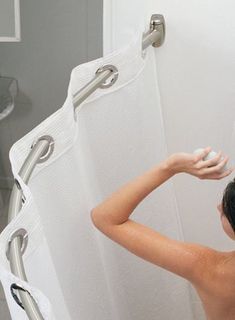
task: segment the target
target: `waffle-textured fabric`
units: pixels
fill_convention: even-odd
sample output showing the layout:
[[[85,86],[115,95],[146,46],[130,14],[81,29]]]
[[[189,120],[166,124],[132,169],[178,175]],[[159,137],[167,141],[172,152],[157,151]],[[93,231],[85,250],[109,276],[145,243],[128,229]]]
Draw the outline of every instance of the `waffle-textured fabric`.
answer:
[[[80,65],[72,70],[67,97],[62,107],[12,146],[10,153],[10,159],[14,176],[21,184],[26,200],[18,215],[5,229],[0,236],[0,276],[13,320],[27,320],[25,312],[16,304],[11,295],[10,290],[11,283],[17,283],[29,291],[37,302],[45,320],[150,320],[179,319],[192,319],[187,281],[137,257],[106,237],[93,226],[90,215],[90,210],[103,199],[122,185],[164,159],[167,155],[163,120],[156,74],[154,48],[150,47],[143,52],[141,47],[142,33],[138,33],[128,45],[104,57]],[[170,181],[146,198],[136,209],[131,218],[175,239],[181,239],[181,233],[172,186]],[[26,229],[29,236],[29,243],[23,258],[29,283],[22,282],[12,274],[5,254],[7,243],[12,232],[20,228]],[[74,118],[73,95],[93,78],[97,69],[107,64],[111,64],[117,67],[119,75],[117,82],[109,88],[97,90],[84,101]],[[46,162],[37,164],[27,186],[17,174],[31,149],[31,144],[43,135],[50,135],[55,141],[54,152]]]

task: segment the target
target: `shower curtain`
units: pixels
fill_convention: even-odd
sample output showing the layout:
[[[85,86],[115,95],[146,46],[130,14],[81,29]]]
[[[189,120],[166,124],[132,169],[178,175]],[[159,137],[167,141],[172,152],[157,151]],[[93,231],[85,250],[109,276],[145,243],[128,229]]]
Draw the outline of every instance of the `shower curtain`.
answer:
[[[18,215],[5,229],[0,236],[0,277],[13,320],[27,320],[25,312],[16,304],[11,295],[10,289],[11,283],[17,283],[30,292],[38,304],[44,319],[71,320],[128,320],[193,319],[191,308],[189,289],[187,281],[135,256],[107,238],[93,226],[90,216],[91,209],[120,186],[164,159],[167,153],[160,99],[155,64],[154,48],[150,47],[141,52],[142,32],[137,32],[129,44],[99,59],[80,65],[72,70],[67,97],[62,107],[12,146],[10,153],[10,159],[14,176],[19,182],[26,200]],[[182,239],[182,231],[171,180],[151,194],[137,207],[132,216],[136,221],[149,226],[174,239]],[[19,228],[25,228],[29,235],[29,243],[23,258],[29,283],[22,282],[11,273],[5,252],[10,235]],[[82,103],[82,108],[74,114],[72,95],[89,82],[95,75],[97,69],[107,63],[118,67],[119,77],[116,83],[109,88],[97,90]],[[54,152],[46,162],[37,164],[28,185],[25,185],[18,175],[19,170],[28,154],[33,142],[43,135],[50,135],[55,141]]]

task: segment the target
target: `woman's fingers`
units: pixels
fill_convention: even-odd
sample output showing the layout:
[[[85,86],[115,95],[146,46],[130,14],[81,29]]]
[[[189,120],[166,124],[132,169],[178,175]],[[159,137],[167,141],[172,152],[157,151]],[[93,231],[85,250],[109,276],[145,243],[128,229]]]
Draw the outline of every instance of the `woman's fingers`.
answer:
[[[218,164],[220,159],[221,159],[222,153],[222,151],[218,152],[216,156],[211,159],[203,161],[203,163],[202,167],[209,167],[214,166]]]
[[[219,164],[215,166],[210,168],[206,168],[202,169],[201,173],[200,174],[200,178],[203,179],[221,179],[227,176],[233,172],[235,168],[231,168],[224,171],[222,171],[222,169],[228,161],[228,157],[227,155]]]
[[[209,154],[212,149],[210,146],[208,147],[207,147],[200,153],[195,156],[195,158],[196,162],[201,160]]]
[[[201,178],[204,179],[210,179],[219,180],[231,174],[235,169],[235,168],[230,168],[232,169],[229,169],[223,172],[224,173],[215,174],[211,175],[210,173],[210,175],[206,175],[203,177]]]
[[[205,170],[207,174],[214,173],[220,173],[222,168],[225,166],[229,159],[229,158],[227,155],[223,160],[216,165],[213,165],[215,166],[209,168],[205,168]]]
[[[234,168],[230,168],[232,169],[229,169],[222,173],[219,177],[219,179],[223,178],[227,176],[233,172],[234,170]]]
[[[229,157],[222,154],[222,151],[219,151],[213,158],[206,160],[204,160],[209,153],[211,152],[212,148],[210,147],[206,147],[198,154],[194,155],[194,175],[195,175],[201,179],[221,179],[227,176],[232,173],[235,169],[235,167],[229,169],[225,168],[227,163],[229,159]]]

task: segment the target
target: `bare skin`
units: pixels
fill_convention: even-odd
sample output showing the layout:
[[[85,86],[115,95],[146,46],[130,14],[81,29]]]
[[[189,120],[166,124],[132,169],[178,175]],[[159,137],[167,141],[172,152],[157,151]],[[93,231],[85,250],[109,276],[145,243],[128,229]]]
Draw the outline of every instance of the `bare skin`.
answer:
[[[91,218],[95,226],[108,237],[122,246],[134,254],[154,264],[190,281],[195,288],[201,300],[208,320],[235,320],[235,305],[234,301],[235,291],[235,251],[227,252],[221,252],[208,247],[192,243],[187,243],[171,239],[148,227],[134,221],[129,218],[131,214],[140,202],[150,193],[170,178],[176,174],[184,172],[194,176],[200,179],[221,179],[231,174],[234,168],[229,169],[224,172],[221,171],[222,167],[228,162],[228,156],[221,160],[222,152],[212,159],[205,161],[202,159],[211,151],[211,147],[206,147],[200,154],[176,153],[172,155],[164,161],[149,170],[123,186],[111,195],[91,211]],[[228,236],[235,240],[234,233],[227,219],[222,211],[221,204],[219,204],[218,209],[220,213],[222,225],[224,230]]]

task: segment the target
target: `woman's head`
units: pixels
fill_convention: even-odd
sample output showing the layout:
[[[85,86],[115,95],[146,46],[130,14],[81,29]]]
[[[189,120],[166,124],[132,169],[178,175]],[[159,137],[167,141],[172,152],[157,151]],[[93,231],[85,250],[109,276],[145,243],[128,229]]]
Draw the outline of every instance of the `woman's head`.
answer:
[[[218,205],[218,210],[220,211],[221,215],[221,220],[223,228],[227,235],[234,240],[235,240],[235,179],[234,179],[230,182],[229,182],[224,191],[222,201],[220,205]]]

